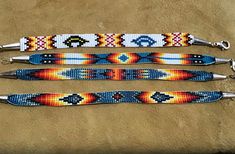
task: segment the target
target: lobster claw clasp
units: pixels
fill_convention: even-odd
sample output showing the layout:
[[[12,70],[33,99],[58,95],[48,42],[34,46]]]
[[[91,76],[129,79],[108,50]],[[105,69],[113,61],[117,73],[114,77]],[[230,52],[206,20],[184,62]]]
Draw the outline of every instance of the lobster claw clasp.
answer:
[[[226,50],[230,48],[230,44],[229,41],[223,40],[223,41],[211,43],[212,48],[213,47],[217,47],[221,49],[222,50]]]
[[[207,46],[220,48],[222,50],[226,50],[230,48],[230,44],[229,41],[224,40],[219,42],[210,42],[199,38],[195,37],[193,43],[191,44],[198,45],[202,45]]]

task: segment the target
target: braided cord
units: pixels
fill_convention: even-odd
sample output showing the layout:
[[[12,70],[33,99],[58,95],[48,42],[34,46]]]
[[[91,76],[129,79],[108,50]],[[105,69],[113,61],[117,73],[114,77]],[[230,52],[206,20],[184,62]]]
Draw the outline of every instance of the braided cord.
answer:
[[[150,69],[99,69],[79,68],[50,68],[46,69],[20,69],[16,71],[16,74],[17,78],[25,80],[179,80],[202,81],[208,81],[213,80],[213,73],[204,71],[190,70],[184,70],[162,69],[156,69],[158,70]]]
[[[192,44],[194,40],[194,36],[188,33],[174,32],[176,33],[154,34],[112,34],[114,33],[106,34],[64,34],[60,35],[42,36],[38,36],[24,37],[20,39],[20,51],[35,51],[51,49],[61,48],[65,48],[88,47],[169,47],[188,46]]]
[[[8,102],[13,105],[22,106],[38,106],[42,105],[51,106],[58,106],[77,105],[100,104],[106,104],[129,103],[141,103],[145,104],[164,103],[176,104],[191,103],[208,103],[220,100],[223,96],[222,92],[218,91],[208,91],[186,92],[168,92],[146,91],[112,91],[110,92],[87,93],[69,94],[53,94],[49,93],[37,94],[15,94],[8,96]]]
[[[141,53],[117,53],[99,54],[95,54],[73,53],[65,53],[43,54],[34,54],[30,56],[29,61],[30,63],[35,64],[75,64],[79,65],[96,64],[141,64],[146,63],[167,64],[189,65],[207,65],[214,64],[215,62],[215,57],[210,56],[206,55],[194,54],[176,54],[170,53],[148,52],[143,52]]]

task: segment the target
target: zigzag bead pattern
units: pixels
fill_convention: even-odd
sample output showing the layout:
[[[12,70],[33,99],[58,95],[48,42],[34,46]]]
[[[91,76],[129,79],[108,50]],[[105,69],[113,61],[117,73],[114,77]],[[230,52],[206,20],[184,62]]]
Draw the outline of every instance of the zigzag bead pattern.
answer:
[[[215,57],[210,56],[206,55],[194,54],[180,54],[166,53],[152,52],[132,53],[126,52],[128,53],[117,53],[97,54],[75,53],[64,53],[42,54],[34,54],[30,56],[29,61],[30,63],[35,64],[75,64],[79,65],[96,64],[141,64],[146,63],[167,64],[189,65],[207,65],[214,64],[215,62]]]
[[[220,100],[223,96],[222,92],[218,91],[211,91],[183,92],[169,92],[147,91],[113,91],[109,92],[86,93],[68,94],[54,94],[50,93],[34,94],[14,94],[8,96],[8,102],[13,105],[22,106],[39,106],[43,105],[50,106],[62,106],[77,105],[100,104],[112,104],[123,103],[154,104],[159,103],[168,104],[166,103],[173,104],[196,103],[208,103]]]
[[[66,34],[46,36],[36,36],[24,37],[20,39],[20,51],[35,51],[51,49],[61,48],[65,48],[88,47],[171,47],[188,46],[192,45],[194,40],[194,36],[188,33],[174,32],[175,33],[155,34],[116,34],[112,33],[104,34]]]
[[[193,70],[195,71],[189,70],[184,70],[162,69],[156,69],[158,70],[150,69],[100,69],[78,68],[48,68],[46,69],[20,69],[16,71],[16,75],[18,79],[29,80],[173,80],[171,81],[179,80],[202,81],[209,81],[213,80],[213,73],[209,72],[201,71]]]

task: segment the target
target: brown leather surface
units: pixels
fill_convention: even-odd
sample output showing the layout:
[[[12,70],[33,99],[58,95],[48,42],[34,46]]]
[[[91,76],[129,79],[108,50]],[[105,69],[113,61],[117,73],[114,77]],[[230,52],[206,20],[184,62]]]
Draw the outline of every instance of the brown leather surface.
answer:
[[[212,104],[166,105],[137,105],[129,104],[84,106],[78,107],[34,107],[16,107],[5,104],[0,104],[0,153],[98,153],[150,153],[159,152],[172,153],[181,152],[185,153],[192,152],[210,152],[208,153],[235,151],[235,117],[235,105],[233,100],[226,99]],[[56,0],[52,1],[46,0],[0,0],[0,40],[1,44],[18,42],[20,37],[31,35],[44,35],[68,33],[106,33],[110,32],[123,33],[159,33],[180,31],[189,32],[199,37],[213,41],[219,41],[225,39],[229,40],[233,46],[235,42],[235,14],[234,10],[235,0],[200,0],[196,1],[190,0],[114,0]],[[139,81],[129,81],[125,82],[109,81],[58,81],[54,82],[44,81],[36,81],[32,82],[6,79],[0,79],[0,94],[20,93],[55,92],[93,92],[115,90],[154,90],[163,91],[186,90],[212,90],[235,91],[235,83],[232,79],[226,80],[200,83],[190,82]],[[91,48],[69,49],[45,52],[85,52],[89,53],[149,51],[210,54],[218,57],[229,58],[235,58],[234,47],[227,51],[223,52],[215,48],[194,46],[184,48],[130,49],[126,48],[106,49]],[[86,66],[98,68],[166,68],[189,69],[199,69],[228,75],[232,73],[228,64],[203,67],[192,67],[145,64],[147,65],[115,66]],[[15,51],[0,53],[1,57],[0,71],[5,71],[20,68],[33,68],[54,67],[58,66],[38,66],[23,64],[5,64],[5,60],[12,56],[32,54]],[[71,67],[69,66],[60,66],[58,67]]]

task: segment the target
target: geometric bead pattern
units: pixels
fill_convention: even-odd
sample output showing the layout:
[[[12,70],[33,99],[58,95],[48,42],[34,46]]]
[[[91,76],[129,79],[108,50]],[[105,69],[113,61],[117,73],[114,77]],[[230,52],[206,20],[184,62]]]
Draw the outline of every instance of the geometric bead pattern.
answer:
[[[75,105],[98,104],[105,104],[126,103],[138,103],[149,104],[154,103],[152,104],[161,103],[177,104],[190,103],[208,103],[213,102],[219,100],[224,97],[222,91],[206,91],[184,92],[168,92],[146,91],[111,91],[109,92],[86,93],[70,94],[54,94],[50,93],[34,94],[14,94],[8,96],[8,102],[13,105],[24,106],[37,106],[41,105],[52,106],[64,106]]]
[[[167,33],[163,34],[164,38],[165,39],[163,39],[165,43],[164,46],[189,46],[191,41],[192,41],[192,37],[188,36],[191,34],[185,33],[181,33],[177,32],[179,33]]]
[[[102,69],[82,68],[48,68],[44,69],[20,69],[16,71],[16,75],[18,79],[29,80],[168,80],[172,81],[179,80],[202,81],[208,81],[213,80],[213,73],[204,71],[192,70],[185,70],[163,69],[120,69],[116,68],[112,69]]]
[[[25,50],[28,51],[35,51],[42,50],[51,49],[55,49],[56,47],[54,43],[55,43],[54,38],[56,36],[38,36],[36,37],[28,37],[25,41],[24,39],[25,43],[26,45],[27,43],[27,46]]]
[[[194,40],[194,38],[191,34],[187,33],[173,32],[175,33],[155,34],[117,34],[113,33],[101,34],[102,33],[94,34],[66,34],[47,36],[36,36],[24,37],[20,39],[20,51],[35,51],[51,49],[60,48],[65,48],[88,47],[153,47],[176,46],[174,47],[181,46],[188,46],[192,44]]]
[[[63,53],[41,54],[34,54],[30,56],[29,61],[30,63],[35,64],[75,64],[79,65],[96,64],[141,64],[146,63],[167,64],[188,65],[207,65],[214,64],[215,62],[215,57],[210,56],[206,55],[192,54],[180,54],[168,53],[150,52],[146,52],[132,53],[129,52],[125,53],[114,53],[98,54],[76,53]]]
[[[125,34],[96,34],[97,38],[96,40],[98,44],[97,43],[96,47],[124,47],[124,44],[121,43],[125,40],[121,37]]]

